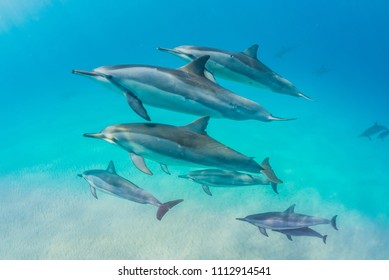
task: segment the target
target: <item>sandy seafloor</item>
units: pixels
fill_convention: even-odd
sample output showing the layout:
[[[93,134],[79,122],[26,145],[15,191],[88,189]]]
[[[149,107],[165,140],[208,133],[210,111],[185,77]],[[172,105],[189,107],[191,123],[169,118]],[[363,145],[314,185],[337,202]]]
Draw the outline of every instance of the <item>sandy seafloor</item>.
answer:
[[[176,177],[192,169],[186,167],[170,166],[171,175],[164,174],[156,163],[147,160],[148,167],[154,172],[153,176],[144,175],[134,167],[125,151],[102,141],[84,138],[82,133],[97,132],[111,124],[143,121],[130,110],[123,98],[88,80],[71,74],[71,69],[98,66],[111,59],[97,59],[97,51],[87,59],[96,59],[95,63],[83,61],[83,56],[63,63],[60,77],[49,81],[37,71],[24,83],[17,84],[15,74],[5,89],[8,98],[2,98],[1,115],[2,122],[0,154],[0,259],[364,259],[389,259],[389,178],[388,173],[389,139],[371,141],[357,136],[376,121],[388,125],[386,87],[373,82],[380,74],[362,77],[364,70],[343,64],[335,59],[310,60],[314,55],[306,55],[303,46],[283,60],[276,60],[270,55],[280,44],[275,44],[274,48],[266,47],[263,61],[296,84],[306,94],[318,101],[312,102],[220,80],[228,88],[260,103],[278,117],[297,117],[296,121],[263,123],[255,121],[238,121],[211,119],[208,128],[209,135],[260,162],[268,155],[275,171],[284,182],[276,195],[269,186],[256,186],[230,189],[212,188],[213,197],[206,195],[198,184]],[[151,205],[142,205],[100,193],[98,201],[91,195],[88,184],[76,175],[88,169],[105,169],[110,160],[114,161],[119,174],[152,193],[163,202],[181,198],[185,201],[168,212],[161,222],[155,218],[156,208]],[[252,225],[234,219],[256,213],[284,210],[296,203],[296,212],[327,218],[338,215],[338,232],[329,225],[314,226],[315,230],[328,235],[327,245],[317,238],[295,237],[293,243],[279,233],[268,231],[269,237],[264,236]],[[145,105],[154,122],[185,125],[198,117],[153,108]],[[151,63],[152,58],[160,59],[154,64],[175,67],[181,65],[178,59],[158,53],[146,58],[146,54],[161,44],[149,43],[133,47],[138,51],[146,48],[144,62]],[[332,61],[334,70],[322,76],[313,75],[311,70],[324,61]],[[133,60],[139,63],[143,58],[120,51],[115,56],[114,62],[123,54],[127,63]],[[244,48],[252,41],[251,37],[224,48],[232,49]],[[168,38],[160,39],[164,46],[171,47],[181,40],[175,38],[173,43],[168,45]],[[223,47],[223,33],[218,42],[209,40],[212,46]],[[271,39],[265,32],[263,43]],[[203,45],[207,45],[207,37],[200,40]],[[44,65],[52,63],[46,58]],[[42,70],[42,65],[33,64]],[[195,45],[196,35],[191,42]],[[244,25],[243,19],[237,23]]]

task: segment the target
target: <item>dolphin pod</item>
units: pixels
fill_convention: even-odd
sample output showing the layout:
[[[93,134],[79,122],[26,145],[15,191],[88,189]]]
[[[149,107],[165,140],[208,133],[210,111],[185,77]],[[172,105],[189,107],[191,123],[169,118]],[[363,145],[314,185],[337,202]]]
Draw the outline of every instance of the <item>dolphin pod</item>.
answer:
[[[197,46],[180,46],[172,49],[166,48],[158,48],[158,50],[164,51],[178,56],[186,60],[193,60],[206,55],[211,56],[206,65],[206,68],[213,74],[220,77],[253,86],[262,88],[265,87],[276,93],[284,94],[297,97],[302,97],[312,101],[312,99],[299,91],[292,83],[275,72],[258,60],[257,55],[259,45],[255,44],[241,52],[235,52],[213,48]]]
[[[382,140],[387,136],[388,132],[389,131],[387,127],[382,125],[379,125],[378,122],[376,122],[371,126],[369,127],[358,136],[361,137],[366,137],[370,140],[372,140],[371,137],[376,134],[380,133],[377,137],[377,138],[381,138]]]
[[[322,224],[330,224],[334,229],[338,230],[336,223],[337,214],[331,220],[323,218],[311,216],[295,213],[295,204],[289,207],[289,208],[282,212],[268,212],[250,215],[243,218],[237,218],[237,220],[244,221],[252,224],[257,227],[262,234],[268,237],[266,229],[270,229],[274,231],[278,231],[288,236],[290,240],[292,235],[299,236],[319,236],[319,234],[310,229],[309,227]],[[326,243],[326,237],[320,235],[324,243]]]
[[[220,86],[213,80],[207,78],[205,72],[205,65],[211,56],[208,55],[199,57],[181,68],[175,69],[144,65],[126,65],[104,66],[97,68],[90,72],[81,70],[73,70],[73,74],[78,74],[86,76],[109,85],[112,89],[121,91],[124,95],[129,105],[138,115],[150,122],[150,118],[146,109],[144,108],[143,103],[153,106],[174,111],[182,112],[200,116],[208,116],[218,118],[226,118],[236,120],[256,120],[266,122],[272,121],[293,120],[274,116],[259,104],[253,101],[236,94]]]
[[[92,195],[97,199],[96,189],[100,190],[118,197],[142,204],[150,204],[159,207],[156,216],[158,220],[161,220],[166,213],[173,207],[183,201],[182,199],[162,203],[151,194],[122,177],[117,174],[113,163],[111,160],[108,167],[106,170],[89,170],[77,175],[83,178],[89,183]]]
[[[257,57],[258,45],[254,45],[241,52],[233,52],[203,47],[183,46],[172,49],[159,48],[159,50],[170,52],[191,62],[177,69],[146,65],[129,64],[125,65],[101,66],[91,71],[73,70],[73,74],[80,74],[102,83],[112,90],[124,95],[128,104],[134,112],[147,121],[152,121],[144,104],[169,110],[197,115],[198,119],[186,125],[180,126],[158,123],[134,123],[110,125],[98,133],[85,133],[84,137],[100,139],[113,144],[128,152],[134,165],[142,172],[149,175],[153,174],[145,162],[145,158],[159,163],[165,173],[170,174],[168,165],[183,165],[212,167],[208,169],[195,170],[179,177],[189,179],[201,184],[203,189],[209,195],[213,195],[208,187],[242,187],[252,185],[270,185],[278,195],[277,185],[282,183],[271,166],[267,156],[260,164],[250,157],[239,152],[210,137],[206,130],[210,117],[237,120],[255,120],[263,122],[293,120],[289,118],[275,117],[259,104],[225,89],[216,82],[214,75],[260,87],[266,87],[274,92],[312,100],[303,94],[290,82],[276,73],[259,61]],[[98,169],[88,170],[79,175],[89,183],[92,195],[97,199],[97,190],[141,204],[150,204],[158,208],[156,216],[160,221],[170,209],[184,200],[180,199],[162,203],[150,193],[117,174],[112,160],[107,169]],[[336,215],[331,220],[300,214],[295,214],[293,205],[284,212],[267,212],[236,219],[248,222],[258,227],[261,233],[268,236],[266,229],[286,235],[289,240],[294,236],[308,236],[321,238],[325,244],[328,235],[322,235],[309,227],[320,224],[330,224],[336,229]],[[246,173],[260,173],[259,176]],[[386,135],[379,135],[383,139]]]

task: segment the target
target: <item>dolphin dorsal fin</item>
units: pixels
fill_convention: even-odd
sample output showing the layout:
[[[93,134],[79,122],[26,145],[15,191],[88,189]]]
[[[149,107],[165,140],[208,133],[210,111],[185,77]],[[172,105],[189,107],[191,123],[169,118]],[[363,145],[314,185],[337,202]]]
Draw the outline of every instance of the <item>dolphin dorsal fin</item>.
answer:
[[[204,70],[205,72],[205,65],[210,57],[209,55],[204,55],[181,67],[179,69],[183,70],[190,73],[193,73],[200,76],[205,77]]]
[[[210,118],[209,116],[205,116],[198,119],[187,125],[186,125],[182,127],[193,132],[204,135],[207,135],[206,129]]]
[[[294,209],[296,205],[294,204],[292,205],[287,209],[283,212],[287,213],[294,213]]]
[[[117,174],[115,168],[113,161],[111,160],[107,168],[107,170],[108,172],[113,174]]]
[[[258,49],[259,48],[258,44],[255,44],[251,46],[243,51],[244,54],[251,57],[255,59],[257,59],[257,55]]]

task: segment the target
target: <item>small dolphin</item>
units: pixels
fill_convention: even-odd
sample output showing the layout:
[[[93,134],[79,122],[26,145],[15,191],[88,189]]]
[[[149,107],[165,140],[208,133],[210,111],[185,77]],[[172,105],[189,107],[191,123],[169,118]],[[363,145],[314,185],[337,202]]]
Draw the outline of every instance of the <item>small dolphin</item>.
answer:
[[[333,228],[337,230],[336,221],[337,215],[330,220],[318,217],[308,216],[309,215],[298,214],[294,212],[295,204],[294,204],[283,212],[270,212],[251,215],[244,218],[237,218],[237,220],[244,221],[248,222],[258,227],[260,231],[263,235],[268,236],[266,229],[279,230],[285,230],[294,229],[312,226],[320,224],[331,224]]]
[[[282,233],[282,234],[286,235],[289,240],[292,241],[292,236],[308,236],[321,238],[323,241],[325,245],[326,243],[327,235],[322,235],[316,231],[308,227],[305,227],[301,228],[294,229],[278,230],[273,230],[273,231]]]
[[[302,93],[289,81],[282,77],[258,60],[257,56],[258,46],[259,45],[255,44],[246,49],[242,52],[234,52],[213,48],[194,46],[180,46],[173,49],[163,48],[158,48],[158,50],[165,51],[178,56],[186,60],[193,60],[206,55],[211,56],[206,65],[208,71],[217,76],[261,88],[266,87],[274,92],[298,97],[302,97],[312,101],[312,99]]]
[[[389,134],[389,130],[385,130],[381,132],[377,137],[379,139],[384,140]]]
[[[322,75],[326,74],[332,70],[329,69],[323,65],[320,68],[312,72],[314,74],[318,76],[322,76]]]
[[[271,185],[274,191],[278,194],[277,189],[277,184],[272,182],[267,178],[260,176],[255,176],[235,171],[228,170],[212,169],[205,169],[203,170],[199,170],[193,171],[185,175],[179,175],[180,178],[184,178],[193,180],[201,185],[205,193],[211,196],[213,196],[209,189],[209,186],[216,187],[236,187],[256,185]]]
[[[166,213],[173,207],[183,201],[182,199],[162,203],[151,194],[122,177],[117,174],[115,170],[114,164],[111,160],[108,167],[106,170],[89,170],[77,175],[83,178],[89,183],[92,195],[97,199],[96,189],[100,190],[118,197],[142,204],[150,204],[159,207],[156,216],[158,220],[161,220]]]
[[[151,175],[152,173],[145,164],[143,157],[159,162],[166,173],[168,173],[166,164],[186,165],[184,164],[216,167],[229,170],[238,170],[255,173],[260,173],[263,168],[251,157],[246,156],[228,147],[212,138],[207,135],[206,128],[210,117],[203,117],[187,125],[183,126],[176,126],[154,123],[139,123],[114,125],[106,127],[101,133],[89,134],[84,134],[85,137],[98,138],[117,145],[130,153],[131,159],[138,169],[147,174]]]
[[[372,126],[366,129],[359,137],[366,137],[370,139],[368,140],[371,140],[371,136],[380,132],[380,131],[387,130],[389,129],[382,125],[379,125],[376,121],[375,124]]]
[[[289,46],[291,47],[282,47],[278,52],[277,51],[273,57],[276,58],[281,58],[286,54],[290,52],[296,48],[293,46]]]
[[[138,115],[147,120],[150,121],[148,113],[144,107],[143,103],[153,106],[170,110],[201,116],[205,115],[217,118],[226,118],[236,120],[248,120],[250,119],[267,122],[271,121],[292,120],[273,116],[264,108],[260,104],[238,95],[222,87],[213,80],[206,77],[205,65],[210,56],[202,56],[182,67],[177,69],[172,69],[154,66],[140,65],[126,65],[104,66],[95,69],[91,72],[80,70],[73,70],[73,73],[84,75],[106,84],[112,89],[121,91],[124,94],[129,105]]]

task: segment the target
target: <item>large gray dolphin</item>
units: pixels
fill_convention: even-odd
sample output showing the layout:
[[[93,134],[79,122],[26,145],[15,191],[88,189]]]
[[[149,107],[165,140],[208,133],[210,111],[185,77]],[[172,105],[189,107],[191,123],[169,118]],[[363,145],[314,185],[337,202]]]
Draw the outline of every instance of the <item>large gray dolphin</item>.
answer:
[[[137,186],[131,182],[120,176],[116,172],[112,160],[106,170],[89,170],[77,175],[83,178],[89,183],[92,195],[97,199],[96,189],[113,195],[125,199],[142,204],[150,204],[159,207],[156,216],[158,220],[161,220],[166,213],[173,207],[183,201],[182,199],[162,203],[150,193]]]
[[[258,60],[257,56],[258,46],[259,45],[255,44],[246,49],[242,52],[235,52],[213,48],[196,46],[180,46],[172,49],[164,48],[158,48],[159,50],[168,52],[178,56],[186,60],[193,60],[205,55],[211,56],[206,65],[206,68],[214,75],[227,79],[262,88],[266,87],[274,92],[298,97],[302,97],[311,100],[313,100],[299,91],[292,83],[275,72]]]
[[[337,214],[331,220],[323,218],[310,216],[302,214],[295,213],[294,211],[295,205],[293,205],[283,212],[269,212],[251,215],[244,218],[237,218],[237,220],[245,221],[250,223],[258,227],[260,231],[263,235],[268,236],[266,229],[279,230],[287,230],[292,229],[303,228],[320,224],[331,224],[333,228],[337,230],[336,222]]]
[[[192,171],[187,174],[183,175],[179,175],[180,178],[184,178],[192,180],[200,184],[207,195],[212,195],[209,186],[216,187],[237,187],[257,185],[271,185],[273,190],[278,194],[277,188],[277,184],[265,177],[242,173],[237,171],[216,169],[205,169],[199,170]],[[276,182],[282,182],[277,177],[278,181]],[[264,169],[265,168],[262,163],[261,165]],[[263,170],[260,172],[264,173]]]
[[[292,236],[304,236],[317,237],[322,239],[326,245],[327,235],[323,235],[316,231],[308,227],[304,227],[304,228],[291,229],[279,230],[273,230],[273,231],[282,233],[282,234],[286,235],[289,240],[292,241]]]
[[[209,117],[203,117],[185,126],[176,126],[154,123],[143,123],[123,124],[108,126],[99,133],[91,134],[84,134],[85,137],[98,138],[117,145],[130,153],[131,158],[138,169],[147,174],[153,174],[146,166],[143,158],[147,158],[160,163],[164,171],[168,173],[166,164],[187,165],[185,164],[216,167],[229,170],[238,170],[255,173],[260,173],[263,168],[251,157],[246,156],[230,148],[210,137],[206,133]]]
[[[84,75],[104,83],[111,88],[121,91],[125,96],[130,107],[139,115],[146,120],[151,120],[143,105],[143,103],[153,106],[175,111],[201,116],[205,115],[220,118],[227,118],[235,120],[255,120],[262,121],[291,120],[273,116],[267,110],[257,103],[234,93],[222,87],[213,81],[209,80],[204,73],[205,69],[205,65],[210,56],[203,56],[178,69],[172,69],[154,66],[140,65],[127,65],[103,66],[95,69],[91,72],[80,70],[73,70],[73,73]]]
[[[378,133],[382,131],[388,130],[388,128],[382,125],[379,125],[376,121],[375,124],[365,130],[359,137],[366,137],[370,140],[371,140],[371,136]]]

